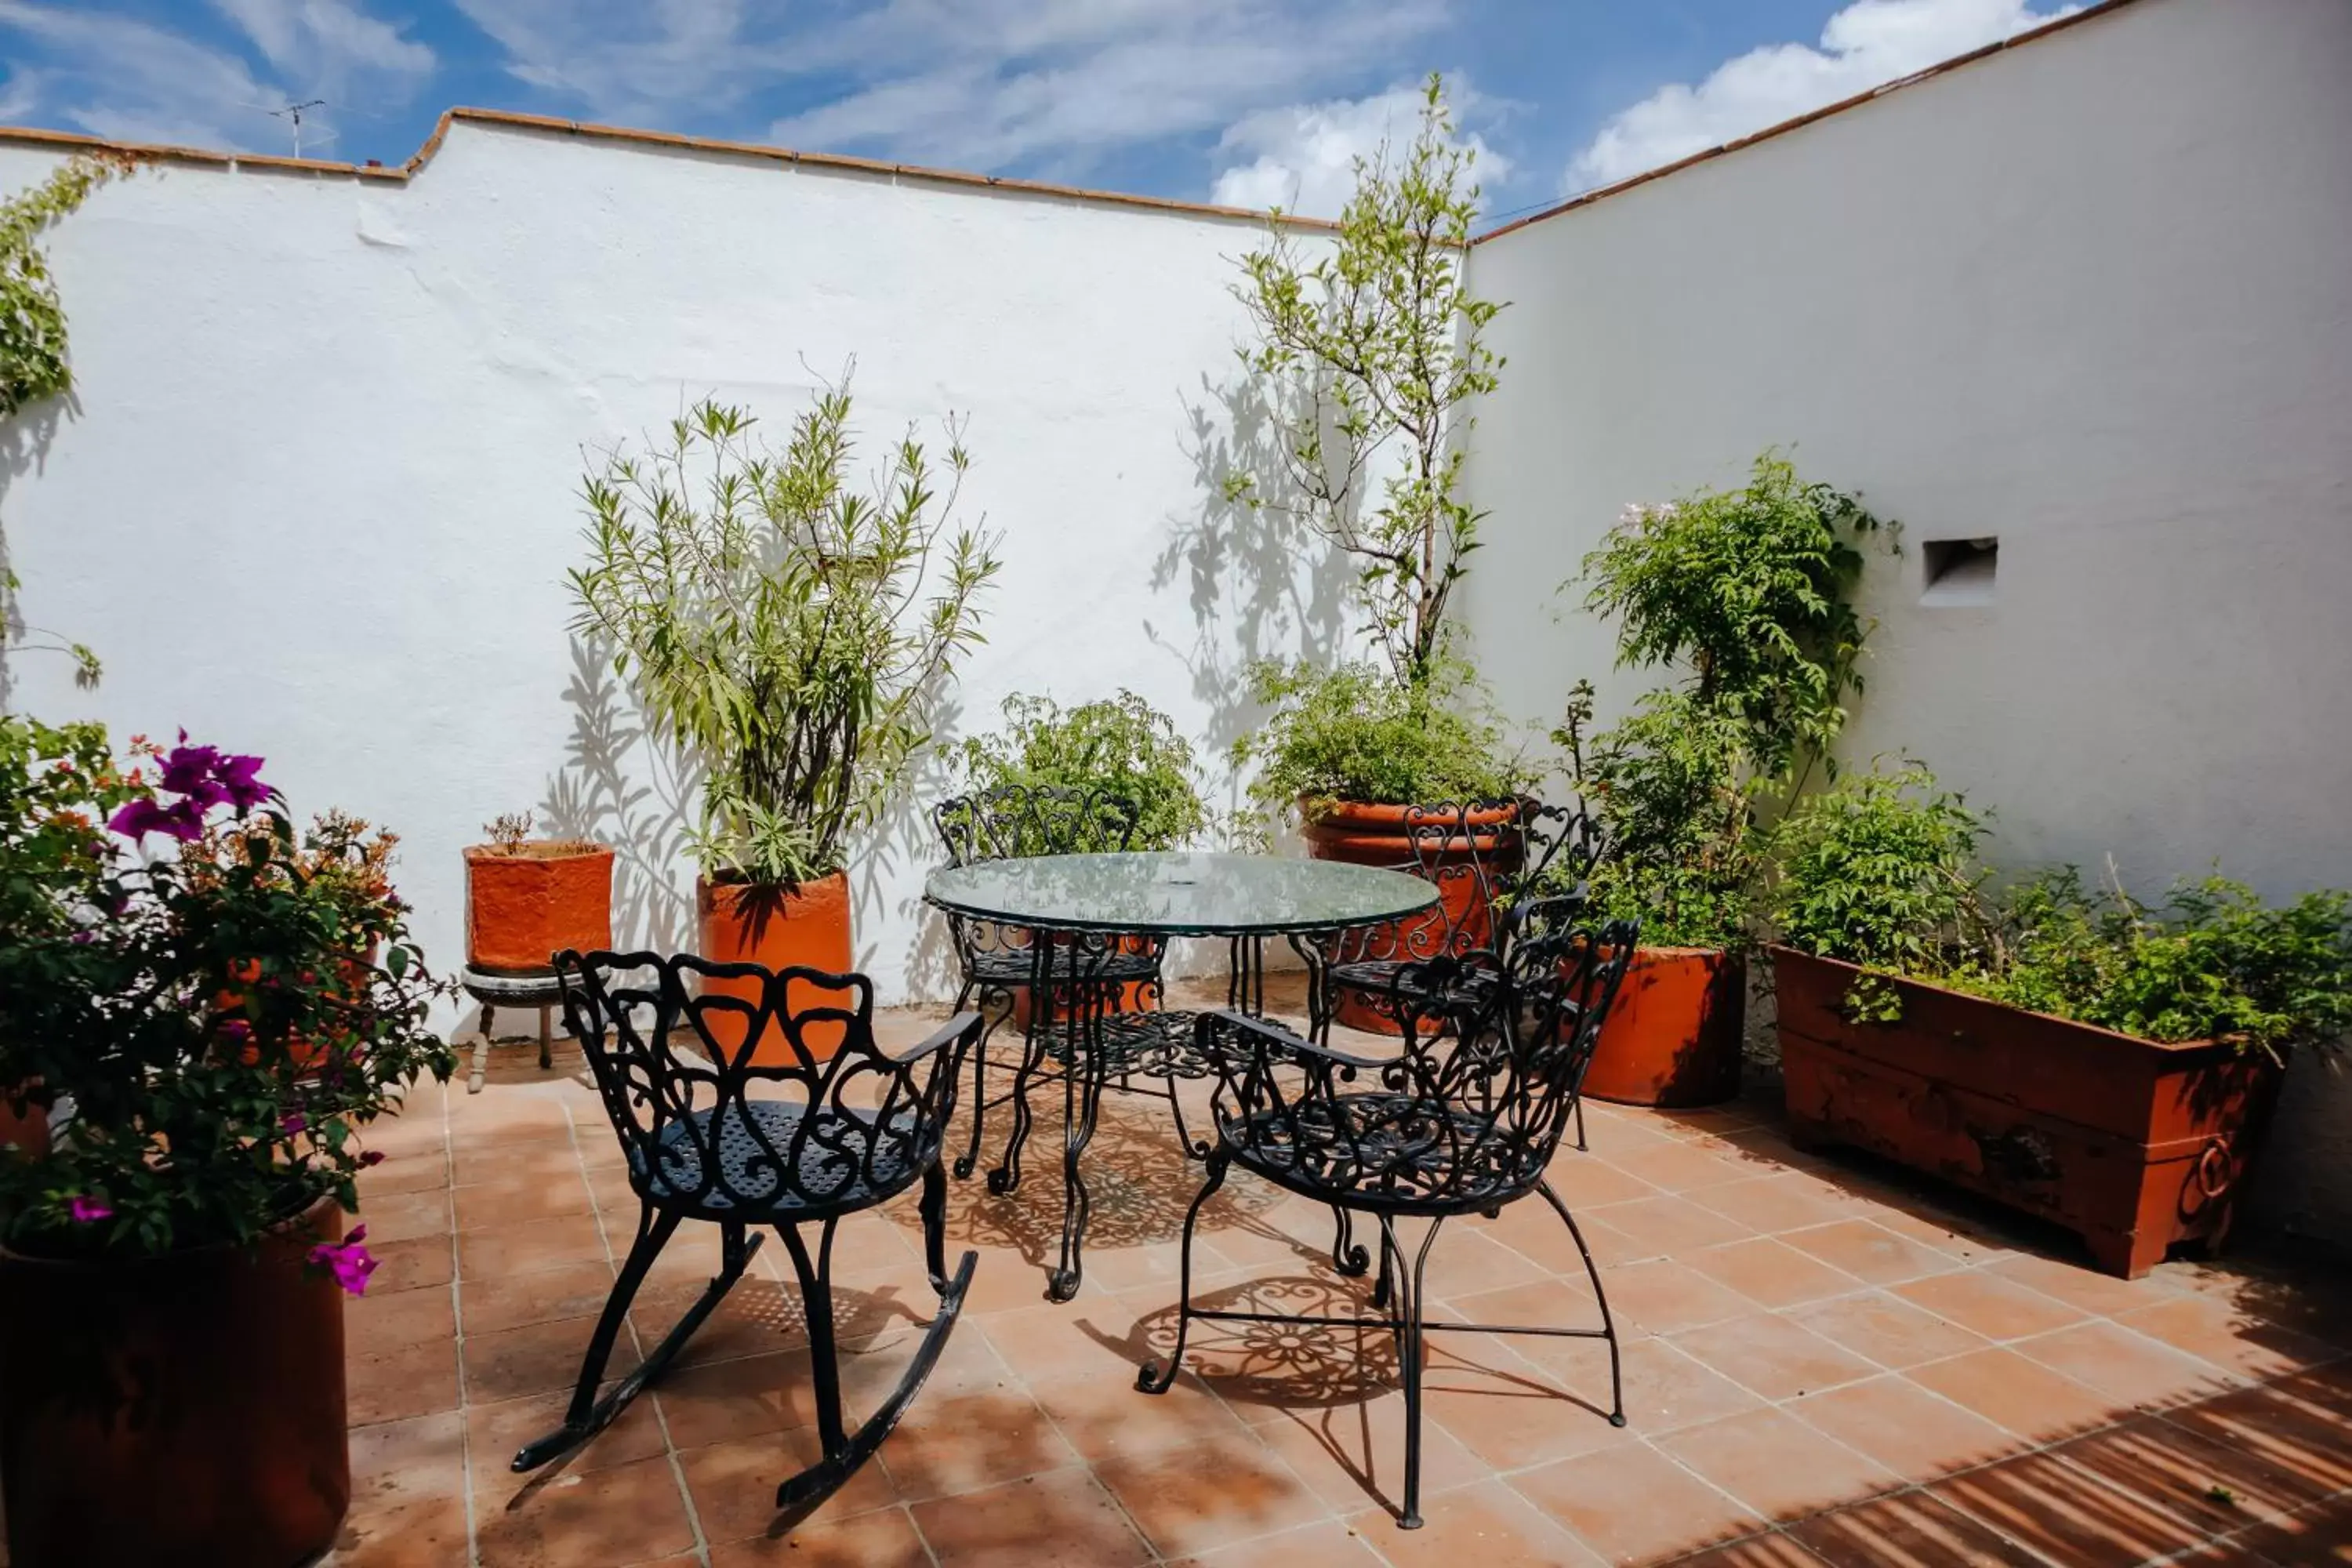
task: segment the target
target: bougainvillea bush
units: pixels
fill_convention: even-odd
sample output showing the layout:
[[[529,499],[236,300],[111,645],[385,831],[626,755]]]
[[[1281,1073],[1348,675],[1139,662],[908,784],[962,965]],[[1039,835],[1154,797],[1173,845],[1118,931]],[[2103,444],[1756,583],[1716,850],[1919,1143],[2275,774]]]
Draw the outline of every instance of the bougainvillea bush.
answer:
[[[390,838],[333,814],[299,835],[279,795],[260,778],[261,760],[186,742],[164,749],[136,739],[120,759],[97,724],[50,725],[0,714],[0,1085],[13,1100],[50,1111],[55,1146],[43,1156],[0,1151],[0,1236],[17,1252],[60,1258],[139,1257],[253,1239],[330,1196],[355,1210],[357,1173],[374,1161],[359,1134],[426,1074],[446,1082],[457,1055],[427,1027],[427,1012],[447,987],[428,973],[384,874]],[[373,1267],[361,1228],[316,1250],[314,1262],[356,1293]]]

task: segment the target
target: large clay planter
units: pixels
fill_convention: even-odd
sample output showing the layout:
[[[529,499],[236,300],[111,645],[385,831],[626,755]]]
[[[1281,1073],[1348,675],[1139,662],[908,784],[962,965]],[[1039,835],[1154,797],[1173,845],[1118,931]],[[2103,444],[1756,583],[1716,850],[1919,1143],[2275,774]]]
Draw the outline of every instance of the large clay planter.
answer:
[[[467,879],[467,964],[488,974],[520,976],[552,973],[552,955],[567,949],[585,952],[610,948],[614,852],[607,847],[577,841],[533,841],[508,849],[493,846],[472,846],[464,850]]]
[[[0,1468],[12,1568],[147,1568],[164,1563],[294,1568],[332,1545],[349,1500],[342,1294],[330,1275],[305,1268],[307,1248],[336,1235],[342,1215],[330,1200],[253,1247],[216,1246],[154,1258],[103,1262],[55,1261],[0,1253]]]
[[[1596,1099],[1632,1105],[1684,1108],[1720,1103],[1738,1095],[1740,1073],[1747,969],[1745,956],[1709,948],[1637,948],[1602,1028],[1580,1092]]]
[[[713,962],[757,963],[772,971],[803,965],[834,973],[850,973],[854,960],[850,897],[845,874],[837,872],[791,889],[697,880],[701,956]],[[751,1059],[760,1065],[790,1066],[800,1059],[780,1031],[771,1027],[751,1047]],[[731,1056],[742,1047],[749,1021],[725,1013],[705,1015],[716,1045]],[[705,995],[733,995],[757,1005],[761,988],[756,980],[706,978],[701,984]],[[828,1058],[842,1041],[841,1028],[822,1025],[808,1031],[803,1042],[819,1059]],[[850,1005],[850,993],[835,991],[794,992],[793,1005]]]
[[[22,1114],[16,1110],[10,1093],[0,1093],[0,1146],[15,1145],[27,1157],[37,1158],[47,1152],[51,1145],[47,1108],[27,1099]]]
[[[1803,1145],[1839,1142],[1864,1148],[2080,1233],[2101,1270],[2128,1279],[2146,1274],[2176,1241],[2221,1245],[2269,1120],[2283,1074],[2268,1057],[2217,1042],[2157,1043],[1904,979],[1885,981],[1901,998],[1899,1020],[1855,1024],[1846,1015],[1844,1000],[1860,969],[1778,948],[1773,952],[1790,1134]]]
[[[1346,935],[1339,955],[1341,960],[1423,959],[1439,955],[1452,929],[1458,945],[1484,946],[1491,936],[1492,911],[1481,897],[1480,879],[1465,873],[1475,858],[1486,858],[1493,873],[1514,870],[1517,845],[1499,841],[1519,813],[1514,803],[1470,813],[1467,832],[1454,837],[1425,869],[1435,872],[1440,902],[1423,914]],[[1341,801],[1320,802],[1312,813],[1302,810],[1303,832],[1311,858],[1395,869],[1416,869],[1430,858],[1417,852],[1415,828],[1452,819],[1454,812],[1423,806]],[[1340,989],[1334,1018],[1342,1026],[1395,1036],[1401,1029],[1377,994]]]

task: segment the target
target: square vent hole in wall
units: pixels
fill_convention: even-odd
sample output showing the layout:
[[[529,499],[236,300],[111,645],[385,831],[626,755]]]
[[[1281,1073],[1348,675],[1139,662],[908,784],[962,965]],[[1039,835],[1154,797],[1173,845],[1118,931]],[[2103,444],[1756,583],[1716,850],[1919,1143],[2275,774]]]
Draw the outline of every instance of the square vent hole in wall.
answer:
[[[2000,541],[1995,537],[1984,536],[1967,539],[1929,540],[1923,545],[1925,585],[1920,603],[1930,605],[1971,605],[1993,603]]]

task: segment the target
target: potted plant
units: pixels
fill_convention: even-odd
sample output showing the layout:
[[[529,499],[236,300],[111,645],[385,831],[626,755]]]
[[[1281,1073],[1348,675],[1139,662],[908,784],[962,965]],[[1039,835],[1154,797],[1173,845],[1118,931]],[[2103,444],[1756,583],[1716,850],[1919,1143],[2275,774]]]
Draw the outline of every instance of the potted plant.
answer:
[[[132,762],[117,763],[100,728],[0,717],[0,1079],[28,1085],[57,1122],[49,1151],[0,1150],[0,1454],[10,1558],[20,1568],[215,1561],[289,1568],[331,1545],[348,1499],[341,1293],[362,1291],[371,1268],[362,1226],[345,1227],[365,1152],[361,1133],[425,1072],[446,1081],[456,1056],[426,1026],[444,987],[427,975],[390,893],[370,899],[309,869],[280,798],[259,779],[260,760],[183,742],[168,751],[134,742]]]
[[[1137,822],[1128,847],[1138,851],[1171,850],[1194,841],[1209,826],[1208,813],[1198,793],[1192,748],[1169,716],[1124,689],[1117,696],[1063,710],[1050,698],[1013,694],[1003,703],[1003,727],[995,732],[965,738],[957,752],[964,785],[973,794],[1022,785],[1100,790],[1133,806]],[[1138,1010],[1157,1005],[1156,987],[1144,981],[1124,984],[1114,1006]],[[1013,994],[1013,1024],[1027,1028],[1030,999],[1025,987]],[[1146,938],[1121,939],[1129,952],[1150,951]]]
[[[466,847],[467,966],[485,974],[519,977],[551,973],[553,954],[569,949],[583,953],[610,947],[614,853],[609,847],[578,839],[534,839],[530,815],[504,815],[484,827],[488,843]]]
[[[1593,698],[1589,683],[1579,682],[1560,732],[1579,792],[1609,847],[1585,885],[1591,919],[1639,921],[1642,938],[1586,1071],[1580,1092],[1619,1103],[1677,1107],[1715,1104],[1737,1095],[1740,1074],[1749,919],[1768,836],[1757,821],[1759,781],[1748,767],[1745,726],[1722,709],[1681,689],[1648,692],[1622,724],[1587,742]],[[1575,890],[1538,884],[1536,896]]]
[[[2071,867],[2032,875],[1992,900],[1973,857],[1985,820],[1917,766],[1856,776],[1803,805],[1789,822],[1775,901],[1780,1032],[1792,1136],[1804,1142],[1844,1142],[1867,1149],[2076,1230],[2103,1270],[2136,1279],[2184,1240],[2221,1245],[2265,1130],[2288,1051],[2339,1044],[2352,1028],[2352,893],[2315,891],[2277,908],[2220,877],[2178,885],[2160,906],[2134,900],[2117,879],[2092,890]]]
[[[579,610],[573,627],[608,645],[617,674],[633,684],[654,731],[700,763],[704,776],[696,850],[701,955],[712,960],[849,972],[854,954],[845,865],[852,837],[876,821],[929,737],[934,703],[961,654],[981,641],[976,598],[999,568],[990,542],[971,529],[947,531],[969,458],[951,419],[944,496],[926,451],[911,431],[894,447],[873,495],[850,488],[852,397],[848,378],[823,389],[780,451],[759,439],[750,413],[706,400],[672,425],[667,443],[643,458],[616,454],[587,480],[589,563],[569,574]],[[753,998],[754,983],[712,979],[706,988]],[[751,1041],[756,1058],[788,1058],[783,1040]]]
[[[1595,1051],[1583,1088],[1597,1098],[1653,1106],[1715,1103],[1738,1093],[1743,1037],[1748,929],[1771,808],[1801,790],[1843,724],[1845,699],[1864,684],[1855,665],[1867,630],[1851,604],[1871,536],[1893,533],[1853,496],[1801,478],[1786,457],[1769,449],[1756,458],[1748,485],[1628,510],[1581,566],[1588,611],[1617,620],[1619,667],[1680,668],[1676,685],[1644,696],[1622,722],[1585,742],[1591,689],[1580,683],[1561,732],[1578,788],[1596,812],[1612,847],[1591,889],[1598,915],[1641,920],[1643,938]]]

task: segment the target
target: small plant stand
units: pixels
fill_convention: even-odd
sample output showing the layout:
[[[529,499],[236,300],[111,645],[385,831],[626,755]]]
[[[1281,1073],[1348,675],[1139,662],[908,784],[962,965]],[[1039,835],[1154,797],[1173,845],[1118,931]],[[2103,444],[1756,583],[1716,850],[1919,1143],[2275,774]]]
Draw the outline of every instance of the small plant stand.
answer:
[[[469,1095],[483,1091],[490,1054],[495,1011],[499,1008],[537,1007],[539,1016],[539,1065],[542,1071],[551,1068],[551,1016],[553,1008],[562,1004],[565,989],[555,973],[538,975],[505,975],[489,973],[468,967],[460,971],[459,984],[467,995],[481,1005],[481,1037],[474,1052],[467,1089]]]

